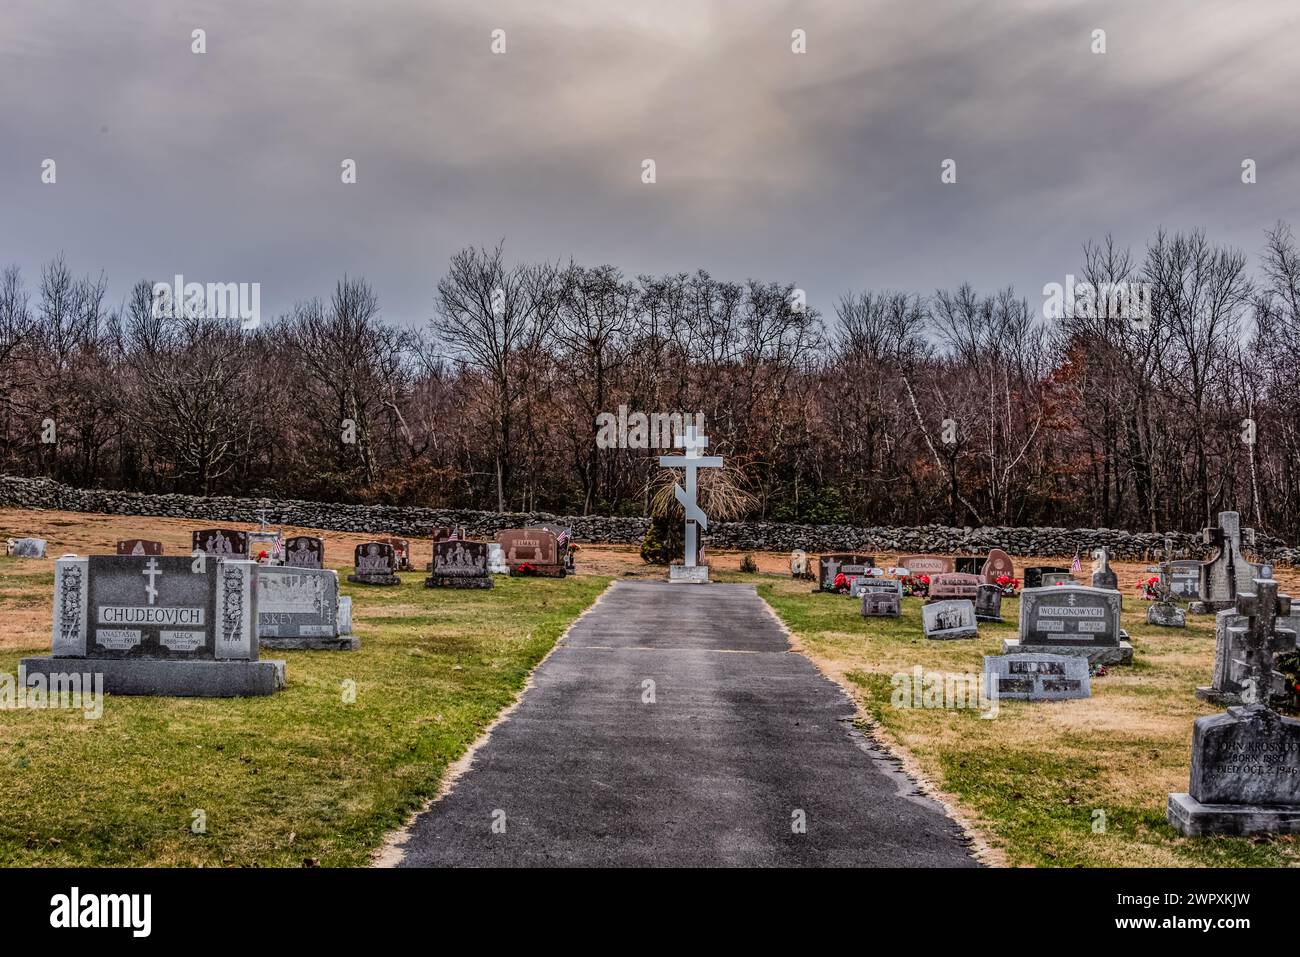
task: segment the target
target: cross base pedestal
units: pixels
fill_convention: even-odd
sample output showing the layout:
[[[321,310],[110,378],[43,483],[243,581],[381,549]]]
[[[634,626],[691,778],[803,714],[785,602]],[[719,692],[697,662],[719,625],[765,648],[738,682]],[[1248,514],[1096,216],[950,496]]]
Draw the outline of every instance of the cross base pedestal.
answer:
[[[700,565],[688,567],[683,565],[669,565],[669,581],[675,583],[709,583],[709,565]]]

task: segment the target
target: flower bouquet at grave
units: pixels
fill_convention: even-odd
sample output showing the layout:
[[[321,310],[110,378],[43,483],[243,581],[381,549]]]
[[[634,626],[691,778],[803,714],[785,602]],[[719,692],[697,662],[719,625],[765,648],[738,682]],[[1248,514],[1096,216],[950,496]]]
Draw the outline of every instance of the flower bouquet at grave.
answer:
[[[1159,599],[1158,587],[1160,582],[1159,575],[1154,575],[1139,583],[1139,590],[1143,599],[1151,601],[1155,601]]]
[[[930,584],[930,577],[924,574],[908,576],[902,580],[903,594],[906,596],[912,596],[927,597]]]
[[[1020,588],[1022,583],[1020,579],[1005,574],[997,577],[996,584],[1000,587],[1003,597],[1014,597],[1019,594]]]
[[[838,573],[833,582],[831,590],[836,593],[841,594],[849,594],[850,588],[847,576],[843,573]]]
[[[535,576],[537,573],[537,568],[533,563],[525,562],[516,567],[515,570],[516,575],[521,576]]]

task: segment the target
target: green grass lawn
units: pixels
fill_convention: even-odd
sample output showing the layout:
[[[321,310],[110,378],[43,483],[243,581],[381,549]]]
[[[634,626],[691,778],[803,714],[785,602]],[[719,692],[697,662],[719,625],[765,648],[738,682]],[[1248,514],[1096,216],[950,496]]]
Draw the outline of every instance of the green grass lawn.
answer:
[[[274,696],[244,699],[106,697],[102,718],[87,721],[80,711],[0,709],[0,864],[26,866],[132,865],[235,866],[363,866],[384,836],[437,791],[441,776],[520,690],[530,672],[572,621],[607,586],[608,578],[511,579],[498,575],[493,590],[425,590],[422,575],[410,573],[399,588],[342,585],[354,602],[354,627],[362,646],[357,652],[268,652],[287,661],[287,688]],[[49,613],[51,576],[25,576],[16,584],[7,565],[0,565],[0,595],[9,603],[38,600]],[[15,674],[21,654],[48,654],[47,645],[0,653],[0,670]],[[191,825],[200,810],[206,818],[206,833],[195,834]],[[355,682],[355,703],[345,703],[347,682]]]
[[[921,666],[925,672],[981,673],[983,655],[999,654],[1003,637],[1015,637],[1019,600],[1003,601],[1003,625],[981,623],[977,640],[931,641],[922,638],[919,599],[905,599],[901,619],[861,619],[856,602],[844,597],[810,594],[808,583],[761,575],[750,578],[822,669],[845,684],[887,738],[906,750],[1011,864],[1043,866],[1285,866],[1300,863],[1300,842],[1294,837],[1184,839],[1164,822],[1167,793],[1187,790],[1193,719],[1217,710],[1194,697],[1195,686],[1209,683],[1213,658],[1213,618],[1189,616],[1189,629],[1163,629],[1145,624],[1147,603],[1126,594],[1124,622],[1135,647],[1135,664],[1093,679],[1092,699],[1060,702],[1001,702],[998,717],[983,720],[977,711],[893,707],[891,675]]]

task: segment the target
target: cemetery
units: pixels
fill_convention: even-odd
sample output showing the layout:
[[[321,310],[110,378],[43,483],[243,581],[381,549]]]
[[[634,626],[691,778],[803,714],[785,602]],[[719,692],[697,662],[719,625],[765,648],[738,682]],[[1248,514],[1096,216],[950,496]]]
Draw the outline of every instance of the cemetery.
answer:
[[[70,713],[48,712],[20,726],[0,710],[0,725],[23,734],[31,773],[9,780],[10,803],[23,809],[15,825],[0,833],[0,859],[12,863],[357,864],[378,861],[404,819],[434,793],[444,772],[521,689],[528,674],[566,630],[616,581],[669,581],[668,569],[645,564],[634,545],[584,543],[575,565],[572,525],[504,527],[487,542],[454,525],[405,539],[406,574],[391,537],[289,525],[277,529],[280,557],[259,562],[246,557],[258,528],[6,508],[0,518],[10,535],[44,539],[50,559],[12,555],[0,559],[0,605],[12,623],[0,644],[0,669],[47,675],[70,662],[105,674],[108,703],[92,734],[49,734],[74,720]],[[692,582],[687,594],[725,596],[738,584],[756,588],[818,670],[835,681],[861,709],[860,725],[897,752],[977,841],[984,865],[1084,866],[1296,863],[1294,795],[1224,775],[1222,753],[1287,755],[1297,679],[1275,670],[1297,647],[1288,594],[1300,581],[1290,566],[1215,577],[1228,552],[1214,542],[1195,568],[1206,594],[1175,591],[1172,562],[1113,561],[1107,552],[1090,550],[1092,573],[1071,568],[1071,556],[1013,556],[1000,549],[967,555],[845,551],[789,553],[707,550],[707,584]],[[84,826],[103,827],[119,797],[140,785],[132,750],[103,736],[111,728],[135,741],[144,734],[179,816],[202,804],[212,813],[235,801],[249,773],[308,799],[303,806],[242,813],[233,831],[211,840],[193,840],[142,805],[130,819],[136,841],[109,851],[67,839],[57,807],[72,765],[116,754],[111,770],[83,791]],[[979,677],[998,699],[996,718],[975,710],[890,707],[890,677],[916,669]],[[203,785],[203,798],[179,797],[194,748],[230,773]],[[149,730],[168,700],[200,701],[164,741]],[[1233,605],[1169,628],[1164,618],[1196,601],[1223,604]],[[322,756],[302,738],[329,729],[331,776],[323,780],[312,771]],[[904,584],[925,572],[929,593],[906,595]],[[755,571],[738,571],[745,555],[756,561]]]

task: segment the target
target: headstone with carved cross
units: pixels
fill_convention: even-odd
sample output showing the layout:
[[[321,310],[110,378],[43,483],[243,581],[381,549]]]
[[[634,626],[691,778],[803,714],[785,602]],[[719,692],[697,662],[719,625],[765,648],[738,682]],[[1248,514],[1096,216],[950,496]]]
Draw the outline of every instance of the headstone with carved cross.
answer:
[[[673,493],[685,512],[685,544],[683,565],[670,565],[670,581],[708,583],[708,565],[697,565],[698,548],[697,543],[698,530],[708,530],[708,519],[698,504],[698,468],[721,468],[723,464],[722,456],[702,456],[700,452],[708,446],[708,437],[699,434],[696,426],[688,426],[684,435],[675,436],[674,445],[685,450],[681,456],[661,456],[659,460],[661,466],[668,468],[683,468],[685,472],[685,486],[675,484]]]
[[[1003,654],[1065,654],[1088,658],[1091,664],[1132,664],[1133,648],[1122,626],[1122,594],[1116,590],[1095,588],[1072,583],[1023,589],[1021,597],[1018,638],[1003,641]]]
[[[1249,664],[1246,644],[1250,618],[1237,607],[1219,612],[1216,616],[1216,643],[1214,664],[1211,685],[1196,688],[1197,697],[1222,706],[1242,704],[1255,692],[1247,690],[1246,683],[1253,673]],[[1274,656],[1294,652],[1296,648],[1294,635],[1300,630],[1300,614],[1293,613],[1289,596],[1279,595],[1275,622],[1269,652]],[[1271,679],[1270,692],[1279,695],[1285,690],[1282,676],[1274,671]],[[1260,574],[1264,581],[1272,581],[1272,570],[1266,566]],[[1238,597],[1251,598],[1248,593]]]
[[[219,560],[201,555],[177,557],[123,555],[65,556],[56,561],[51,657],[23,659],[26,674],[86,673],[103,675],[103,690],[118,695],[240,696],[270,694],[284,686],[284,661],[259,661],[258,565],[248,560]]]
[[[1203,529],[1203,542],[1215,548],[1216,552],[1210,560],[1202,563],[1200,573],[1199,601],[1193,602],[1189,609],[1192,614],[1208,614],[1234,607],[1239,585],[1246,588],[1254,575],[1254,569],[1243,553],[1243,546],[1253,548],[1255,541],[1255,529],[1242,529],[1238,512],[1225,511],[1218,514],[1218,527]]]
[[[1253,591],[1238,594],[1235,610],[1246,621],[1239,631],[1241,656],[1237,666],[1243,704],[1228,708],[1226,713],[1198,718],[1194,724],[1189,792],[1169,795],[1167,814],[1168,822],[1185,835],[1279,833],[1300,832],[1300,721],[1281,716],[1271,706],[1270,700],[1278,676],[1273,667],[1276,649],[1296,646],[1296,631],[1278,623],[1290,613],[1290,597],[1278,594],[1278,585],[1267,567],[1253,583]]]

